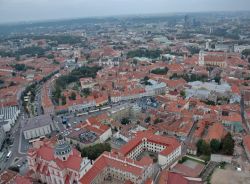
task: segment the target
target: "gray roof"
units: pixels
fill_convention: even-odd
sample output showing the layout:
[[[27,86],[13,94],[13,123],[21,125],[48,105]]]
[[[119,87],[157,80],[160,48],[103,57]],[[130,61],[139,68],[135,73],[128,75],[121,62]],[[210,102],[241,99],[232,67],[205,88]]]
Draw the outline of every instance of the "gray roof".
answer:
[[[18,108],[17,106],[13,106],[9,107],[6,107],[0,108],[0,114],[2,117],[2,118],[4,121],[7,120],[11,119],[17,114]]]
[[[51,125],[53,122],[50,116],[48,115],[40,115],[42,116],[38,116],[31,118],[27,119],[22,122],[22,125],[23,131],[28,130],[29,130],[41,127],[48,125]]]

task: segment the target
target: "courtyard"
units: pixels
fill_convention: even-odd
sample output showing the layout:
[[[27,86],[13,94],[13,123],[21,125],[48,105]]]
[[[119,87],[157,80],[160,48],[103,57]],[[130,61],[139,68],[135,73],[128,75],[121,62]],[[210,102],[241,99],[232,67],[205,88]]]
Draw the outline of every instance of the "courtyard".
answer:
[[[211,183],[214,184],[250,184],[250,177],[249,172],[240,171],[236,171],[236,169],[229,165],[225,167],[225,169],[216,168],[212,175],[211,179]]]

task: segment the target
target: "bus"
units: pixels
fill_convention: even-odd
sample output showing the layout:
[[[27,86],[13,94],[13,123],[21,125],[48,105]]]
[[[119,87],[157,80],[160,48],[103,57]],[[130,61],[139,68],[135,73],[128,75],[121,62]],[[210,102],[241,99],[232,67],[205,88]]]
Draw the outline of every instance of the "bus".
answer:
[[[10,158],[12,155],[12,151],[9,151],[6,157],[7,159],[11,159]]]
[[[99,112],[98,111],[100,110],[98,109],[94,110],[89,111],[89,113]]]
[[[84,112],[82,113],[78,113],[76,116],[78,117],[84,115],[88,115],[88,112]]]
[[[41,137],[29,140],[29,142],[30,144],[34,142],[43,140],[45,137],[46,136],[41,136]]]
[[[109,106],[101,108],[101,110],[106,110],[111,108],[112,107]]]

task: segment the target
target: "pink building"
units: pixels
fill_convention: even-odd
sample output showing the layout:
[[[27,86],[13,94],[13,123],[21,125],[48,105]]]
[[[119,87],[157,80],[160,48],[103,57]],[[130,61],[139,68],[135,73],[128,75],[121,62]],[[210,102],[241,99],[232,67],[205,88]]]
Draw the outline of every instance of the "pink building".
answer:
[[[60,134],[56,144],[54,144],[50,141],[36,142],[34,146],[28,151],[28,155],[27,157],[28,161],[29,173],[32,178],[39,180],[43,183],[52,184],[70,184],[77,183],[83,176],[92,166],[90,160],[86,158],[82,158],[80,152],[73,148],[65,142],[64,138]]]

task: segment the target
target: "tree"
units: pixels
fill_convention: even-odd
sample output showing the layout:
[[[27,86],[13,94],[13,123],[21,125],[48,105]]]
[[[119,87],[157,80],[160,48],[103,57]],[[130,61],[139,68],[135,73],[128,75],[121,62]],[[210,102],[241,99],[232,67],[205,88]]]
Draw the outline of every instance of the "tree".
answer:
[[[26,47],[19,50],[14,53],[16,55],[14,56],[24,55],[33,56],[31,57],[38,55],[36,56],[41,57],[45,55],[45,52],[49,50],[50,49],[46,48],[45,49],[41,47],[33,46],[31,47]]]
[[[18,55],[16,55],[15,58],[16,61],[20,61],[20,56]]]
[[[199,139],[197,143],[196,143],[198,155],[199,154],[203,153],[202,152],[202,145],[204,140],[200,139]]]
[[[149,123],[151,121],[151,117],[149,115],[146,119],[145,117],[145,121],[144,119],[145,123]]]
[[[54,55],[52,54],[50,54],[46,56],[48,57],[46,58],[50,59],[54,59]]]
[[[186,96],[186,94],[184,90],[183,89],[180,93],[180,94],[184,99]]]
[[[246,49],[242,51],[242,55],[245,55],[243,56],[248,57],[250,54],[250,49]]]
[[[247,82],[243,82],[244,87],[245,86],[248,86],[248,83]]]
[[[209,155],[211,154],[211,151],[210,146],[205,140],[201,139],[197,142],[196,147],[197,145],[197,150],[198,154]]]
[[[145,81],[149,81],[147,80],[151,79],[147,76],[145,76],[143,80]]]
[[[151,73],[161,75],[166,75],[167,74],[169,69],[166,67],[164,68],[158,68],[151,71]]]
[[[200,51],[201,50],[197,47],[196,47],[190,46],[192,47],[188,47],[188,49],[191,54],[191,55],[198,54]]]
[[[162,53],[162,51],[160,50],[151,50],[143,49],[140,49],[136,50],[130,51],[127,53],[127,57],[129,58],[140,57],[145,57],[153,59],[159,58]]]
[[[130,123],[130,120],[127,118],[122,118],[121,123],[121,124],[126,125]]]
[[[147,80],[151,79],[147,76],[146,76],[142,79],[141,80],[141,84],[148,85],[153,85]]]
[[[221,77],[220,76],[216,76],[214,79],[216,83],[220,84]]]
[[[61,97],[62,103],[62,105],[65,105],[66,103],[66,97],[64,95]]]
[[[218,153],[220,151],[221,145],[220,141],[219,141],[216,139],[212,139],[210,142],[210,146],[212,154],[213,153]]]
[[[15,64],[14,66],[15,70],[20,71],[26,71],[26,69],[27,69],[25,64]]]
[[[223,154],[229,155],[233,155],[234,149],[234,141],[230,132],[222,139],[222,150]]]
[[[154,122],[154,124],[157,124],[163,122],[163,120],[159,118],[156,118]]]
[[[75,92],[71,92],[70,97],[69,95],[69,99],[74,100],[76,100],[76,93]]]
[[[90,95],[90,89],[88,88],[84,88],[82,91],[84,96],[86,97]]]
[[[92,160],[94,160],[100,156],[104,151],[109,151],[107,152],[111,151],[111,147],[110,144],[106,143],[101,143],[97,144],[94,144],[96,145],[86,147],[81,150],[81,153],[83,157],[87,157]]]

